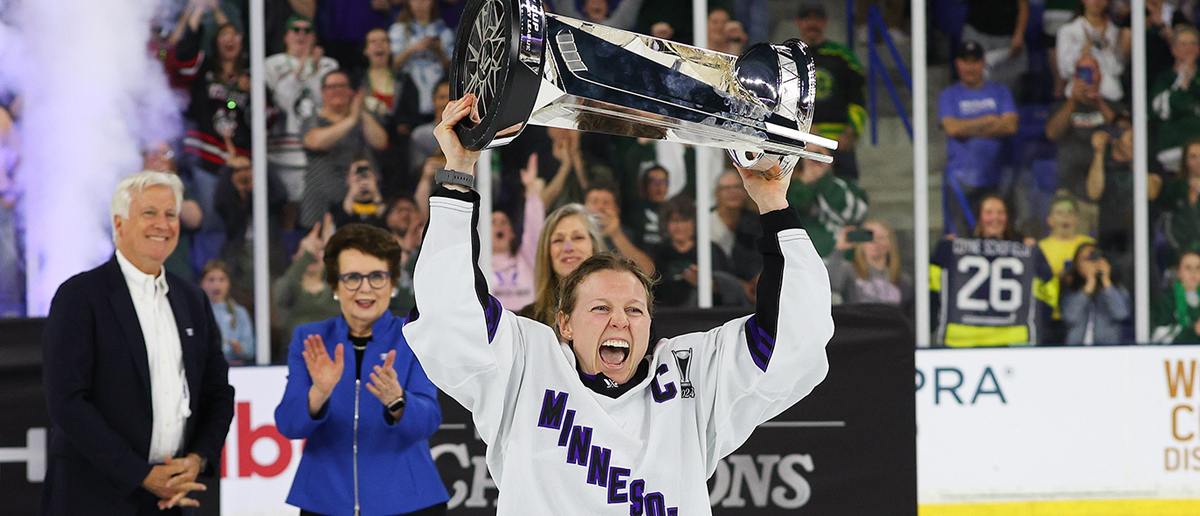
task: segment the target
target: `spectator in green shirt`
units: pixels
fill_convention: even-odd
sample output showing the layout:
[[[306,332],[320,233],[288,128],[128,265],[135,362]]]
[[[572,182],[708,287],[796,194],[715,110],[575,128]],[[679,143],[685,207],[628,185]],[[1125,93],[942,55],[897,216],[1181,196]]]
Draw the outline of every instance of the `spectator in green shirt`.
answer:
[[[1154,329],[1151,340],[1156,343],[1194,344],[1200,342],[1200,277],[1200,254],[1190,250],[1183,253],[1178,262],[1178,279],[1172,281],[1166,292],[1157,299],[1153,316]]]
[[[831,173],[832,165],[811,160],[803,160],[802,167],[793,172],[787,195],[789,203],[800,212],[801,220],[817,251],[823,257],[828,257],[834,249],[836,239],[844,226],[858,226],[864,221],[868,206],[867,194],[853,182]],[[829,151],[820,147],[812,146],[813,151],[829,155]]]
[[[800,39],[810,47],[816,74],[815,101],[812,124],[812,132],[824,137],[837,140],[839,145],[835,154],[834,173],[840,177],[857,180],[858,172],[854,150],[857,137],[864,132],[867,116],[864,99],[865,75],[852,50],[845,46],[826,39],[824,32],[828,22],[824,6],[819,3],[805,3],[798,9],[795,22],[800,31]]]
[[[1171,52],[1175,59],[1175,65],[1170,69],[1162,71],[1154,81],[1150,93],[1152,115],[1157,123],[1157,145],[1158,159],[1165,169],[1175,172],[1179,171],[1183,155],[1181,146],[1187,139],[1200,136],[1200,77],[1196,76],[1197,60],[1200,55],[1200,35],[1194,27],[1182,25],[1174,31],[1171,40]]]

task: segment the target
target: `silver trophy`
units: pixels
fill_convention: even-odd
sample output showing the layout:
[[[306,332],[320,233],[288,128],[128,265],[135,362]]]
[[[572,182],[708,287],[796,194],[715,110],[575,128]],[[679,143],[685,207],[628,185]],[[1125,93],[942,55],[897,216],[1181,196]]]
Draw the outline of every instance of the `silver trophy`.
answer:
[[[807,149],[810,144],[836,150],[837,141],[810,134],[815,94],[815,72],[808,46],[794,38],[781,45],[757,44],[735,56],[544,12],[541,0],[469,0],[460,22],[450,75],[452,99],[471,92],[478,100],[475,110],[455,127],[462,143],[470,150],[498,147],[510,142],[529,124],[726,148],[735,165],[762,172],[779,163],[783,174],[790,172],[802,157],[828,163],[833,158]]]

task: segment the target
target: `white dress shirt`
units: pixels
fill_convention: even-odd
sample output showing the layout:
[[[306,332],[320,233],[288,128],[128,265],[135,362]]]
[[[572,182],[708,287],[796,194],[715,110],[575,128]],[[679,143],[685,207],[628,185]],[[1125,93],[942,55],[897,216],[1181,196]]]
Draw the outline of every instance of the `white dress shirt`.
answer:
[[[116,257],[130,292],[145,342],[148,361],[153,413],[153,426],[148,460],[152,463],[162,463],[165,455],[175,457],[182,450],[186,420],[190,416],[189,395],[182,359],[181,343],[174,315],[167,296],[168,290],[165,274],[161,271],[157,277],[142,272],[117,250]]]

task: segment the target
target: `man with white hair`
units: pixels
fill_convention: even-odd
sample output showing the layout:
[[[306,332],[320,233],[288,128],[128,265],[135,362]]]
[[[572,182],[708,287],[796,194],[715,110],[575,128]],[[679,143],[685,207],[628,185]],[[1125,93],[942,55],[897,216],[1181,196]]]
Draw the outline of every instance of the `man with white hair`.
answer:
[[[60,286],[52,302],[43,337],[43,379],[52,425],[42,506],[42,515],[89,514],[93,513],[138,515],[181,513],[181,507],[199,505],[188,493],[206,488],[195,480],[198,474],[214,475],[234,411],[233,393],[212,310],[203,291],[162,267],[179,240],[182,184],[177,176],[148,170],[120,181],[111,205],[115,251],[113,258],[99,267],[74,276]]]

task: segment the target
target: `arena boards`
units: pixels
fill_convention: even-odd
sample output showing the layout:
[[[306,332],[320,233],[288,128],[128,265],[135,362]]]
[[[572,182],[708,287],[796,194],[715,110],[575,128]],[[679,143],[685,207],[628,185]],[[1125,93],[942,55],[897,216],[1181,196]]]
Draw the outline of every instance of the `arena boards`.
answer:
[[[921,350],[917,351],[918,485],[920,515],[943,516],[998,514],[1037,516],[1045,515],[1200,514],[1200,384],[1196,377],[1200,346],[1108,346],[1080,347]]]

